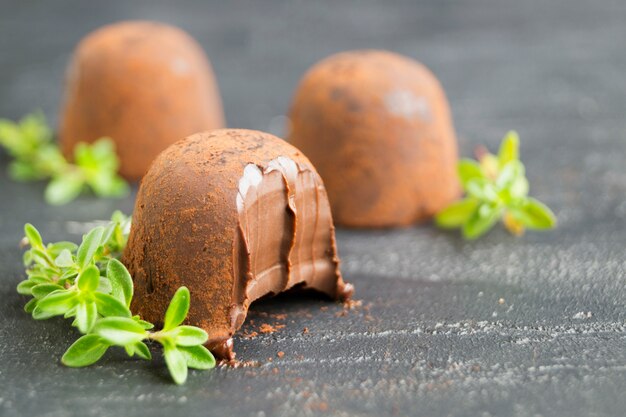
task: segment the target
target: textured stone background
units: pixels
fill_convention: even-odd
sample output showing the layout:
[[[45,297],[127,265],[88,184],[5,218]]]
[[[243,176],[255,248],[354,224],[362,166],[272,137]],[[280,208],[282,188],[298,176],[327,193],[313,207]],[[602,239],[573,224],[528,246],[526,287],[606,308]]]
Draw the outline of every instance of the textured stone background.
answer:
[[[122,201],[83,199],[69,207],[53,208],[42,204],[42,184],[17,184],[5,178],[6,157],[0,159],[0,416],[181,415],[304,416],[308,415],[529,416],[622,416],[626,414],[626,170],[623,159],[626,154],[626,3],[622,0],[535,0],[321,1],[105,1],[0,1],[0,116],[15,118],[39,106],[56,123],[65,63],[79,37],[104,23],[131,18],[155,19],[180,25],[200,40],[212,59],[223,94],[229,125],[282,133],[282,119],[299,76],[314,62],[332,52],[355,48],[388,48],[421,60],[439,76],[449,95],[463,154],[482,142],[494,148],[507,129],[519,130],[532,193],[555,209],[560,223],[557,231],[514,239],[499,229],[476,243],[465,243],[454,233],[442,233],[429,226],[391,231],[338,231],[345,277],[356,285],[363,306],[342,316],[342,306],[315,299],[272,300],[258,305],[243,332],[249,334],[265,323],[286,325],[274,333],[236,340],[239,359],[258,361],[259,367],[193,372],[183,388],[170,384],[162,360],[151,366],[112,351],[99,365],[78,371],[62,367],[57,359],[77,335],[62,321],[35,322],[20,310],[24,300],[13,291],[22,275],[18,245],[23,222],[34,222],[48,239],[78,239],[87,221],[106,218],[116,208],[132,211],[132,197]]]

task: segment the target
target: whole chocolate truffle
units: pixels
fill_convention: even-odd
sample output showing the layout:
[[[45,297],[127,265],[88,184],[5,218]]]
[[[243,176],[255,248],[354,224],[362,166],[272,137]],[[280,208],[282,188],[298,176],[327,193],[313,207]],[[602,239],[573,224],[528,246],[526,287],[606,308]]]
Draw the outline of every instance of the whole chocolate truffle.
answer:
[[[386,51],[355,51],[336,54],[316,64],[302,79],[295,95],[290,113],[291,125],[289,140],[313,162],[323,179],[327,189],[336,224],[358,227],[382,227],[408,225],[429,218],[458,197],[459,191],[456,174],[457,146],[448,103],[440,83],[426,67],[406,57]]]
[[[101,137],[110,137],[115,143],[121,162],[120,174],[129,179],[138,179],[145,173],[153,159],[165,148],[181,138],[199,131],[223,127],[224,119],[220,96],[211,67],[201,47],[181,29],[160,23],[140,21],[130,21],[105,26],[90,34],[79,43],[68,68],[66,92],[60,127],[60,137],[63,151],[68,157],[72,156],[74,146],[79,142],[92,142]]]
[[[143,179],[139,190],[133,215],[133,224],[123,259],[134,279],[135,291],[133,310],[152,322],[161,322],[169,300],[182,284],[190,289],[192,299],[188,322],[206,329],[209,335],[209,348],[221,357],[232,358],[232,335],[244,322],[250,303],[266,295],[279,293],[294,287],[316,290],[336,299],[348,299],[352,292],[352,286],[343,282],[339,269],[332,218],[322,180],[308,160],[297,149],[280,139],[258,131],[227,129],[195,134],[171,146],[158,156]]]

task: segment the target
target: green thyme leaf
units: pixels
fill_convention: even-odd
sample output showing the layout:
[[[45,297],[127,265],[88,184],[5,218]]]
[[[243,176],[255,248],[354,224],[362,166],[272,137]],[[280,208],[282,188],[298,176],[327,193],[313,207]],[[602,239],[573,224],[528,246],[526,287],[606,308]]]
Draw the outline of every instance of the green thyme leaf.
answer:
[[[186,317],[189,309],[190,295],[189,291],[186,287],[182,286],[175,293],[169,305],[165,315],[163,330],[165,331],[170,330],[182,323]]]
[[[523,165],[520,161],[510,161],[503,166],[499,174],[496,179],[495,184],[497,188],[502,189],[507,189],[511,187],[516,181],[525,176],[525,169]]]
[[[118,299],[108,294],[97,292],[94,294],[96,303],[99,313],[104,317],[108,317],[112,316],[125,317],[130,318],[131,314],[126,305],[124,304]]]
[[[32,314],[37,305],[38,301],[37,299],[33,298],[25,304],[24,309],[25,312],[31,314]]]
[[[80,332],[84,334],[88,333],[93,327],[98,317],[98,311],[96,305],[93,301],[88,301],[82,300],[76,307],[76,324]]]
[[[82,271],[78,276],[76,283],[77,287],[82,291],[93,292],[97,289],[99,285],[100,273],[97,267],[92,265]]]
[[[77,293],[75,291],[65,290],[58,290],[49,294],[41,300],[40,298],[32,312],[33,318],[38,319],[46,319],[55,316],[64,314],[69,310],[73,309],[78,303]]]
[[[145,343],[141,342],[137,342],[134,346],[134,353],[141,358],[147,360],[151,360],[152,358],[150,351],[148,347]]]
[[[98,361],[105,353],[109,346],[98,335],[93,334],[83,336],[74,342],[68,349],[63,356],[61,360],[64,365],[71,367],[82,367],[90,365]]]
[[[111,282],[107,278],[100,276],[99,280],[99,284],[97,290],[95,291],[106,294],[110,294],[112,291],[112,287]]]
[[[499,219],[501,215],[502,210],[499,206],[494,206],[488,203],[485,203],[479,206],[479,207],[463,226],[462,232],[465,238],[471,240],[478,238],[490,229]]]
[[[60,255],[62,251],[66,250],[72,253],[76,251],[79,246],[72,242],[61,241],[57,242],[48,244],[47,248],[48,252],[54,257],[56,257]]]
[[[39,249],[43,249],[43,242],[40,234],[32,224],[28,223],[24,227],[25,236],[28,240],[31,247]]]
[[[550,229],[556,226],[556,217],[546,205],[533,198],[529,198],[522,207],[511,209],[513,216],[521,222],[525,226],[530,229],[541,230]]]
[[[45,283],[43,284],[38,284],[32,287],[31,290],[32,295],[36,298],[39,299],[46,297],[49,294],[55,291],[60,290],[64,290],[64,288],[59,285],[51,283]]]
[[[216,364],[215,358],[208,349],[203,346],[200,345],[196,346],[181,346],[177,348],[184,356],[188,367],[194,369],[205,370],[214,368]]]
[[[55,205],[63,205],[73,200],[82,192],[85,182],[83,178],[79,173],[73,172],[67,172],[53,178],[46,188],[44,194],[45,199],[48,204]]]
[[[103,338],[108,343],[112,345],[124,346],[142,341],[146,336],[146,331],[140,325],[130,318],[118,317],[105,317],[107,318],[100,319],[93,328],[93,332]]]
[[[67,249],[63,249],[53,262],[56,266],[65,268],[66,267],[70,267],[74,265],[74,261],[73,261],[71,252]]]
[[[479,164],[475,161],[467,159],[463,159],[459,161],[457,170],[460,182],[464,185],[468,183],[471,180],[479,178],[484,178],[484,175]]]
[[[479,200],[472,198],[467,198],[454,203],[453,203],[445,209],[438,213],[435,218],[437,225],[443,228],[456,228],[461,226],[466,223],[476,210],[478,206]]]
[[[112,289],[112,295],[129,307],[133,296],[133,284],[131,276],[125,266],[119,261],[115,259],[111,259],[107,266],[107,277],[111,283]]]
[[[37,283],[29,279],[20,282],[17,287],[17,292],[22,295],[32,295],[32,289]]]
[[[499,165],[501,169],[508,163],[519,159],[519,138],[518,134],[514,131],[509,131],[505,136],[501,143],[500,148],[498,153],[498,157]]]
[[[188,371],[186,357],[181,351],[174,347],[164,347],[164,355],[167,366],[170,373],[175,383],[179,385],[184,384],[187,378]]]
[[[190,346],[201,345],[207,342],[208,338],[207,333],[203,330],[197,327],[191,326],[179,326],[170,331],[173,335],[175,344],[179,346]]]
[[[132,318],[146,330],[149,330],[154,328],[154,324],[151,323],[140,319],[139,316],[133,316]]]
[[[100,246],[102,237],[104,231],[104,227],[97,227],[93,229],[84,237],[82,242],[77,251],[77,262],[80,268],[84,268],[88,263],[92,261],[94,255]]]

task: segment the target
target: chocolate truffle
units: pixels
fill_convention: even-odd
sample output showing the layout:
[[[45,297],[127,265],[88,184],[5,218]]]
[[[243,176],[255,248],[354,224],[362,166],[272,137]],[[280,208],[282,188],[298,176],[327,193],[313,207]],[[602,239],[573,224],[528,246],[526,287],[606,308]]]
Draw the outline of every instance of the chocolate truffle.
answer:
[[[327,189],[334,218],[337,224],[356,227],[383,227],[408,225],[429,218],[458,197],[459,187],[456,174],[457,146],[448,103],[440,83],[427,68],[413,60],[391,52],[370,50],[346,52],[333,55],[313,66],[303,78],[295,94],[290,113],[291,124],[288,139],[312,161],[323,179]]]
[[[92,142],[101,137],[110,137],[115,143],[121,162],[120,173],[129,180],[138,179],[145,173],[153,159],[164,149],[181,138],[199,131],[223,127],[224,120],[220,96],[211,67],[201,47],[187,33],[175,27],[155,22],[132,21],[118,23],[103,27],[90,34],[79,43],[68,68],[66,92],[60,127],[60,138],[63,151],[67,157],[72,157],[74,145],[79,142]]]
[[[190,323],[201,327],[209,333],[209,348],[220,357],[232,358],[232,335],[244,322],[250,303],[266,295],[272,295],[294,288],[316,290],[338,300],[348,300],[354,288],[349,284],[345,284],[340,273],[330,208],[321,178],[306,157],[295,148],[284,141],[268,134],[250,130],[224,129],[195,134],[171,146],[158,156],[141,182],[133,215],[133,224],[123,259],[134,279],[135,291],[132,310],[153,323],[161,321],[169,301],[176,289],[183,285],[190,289],[192,299],[188,318]]]

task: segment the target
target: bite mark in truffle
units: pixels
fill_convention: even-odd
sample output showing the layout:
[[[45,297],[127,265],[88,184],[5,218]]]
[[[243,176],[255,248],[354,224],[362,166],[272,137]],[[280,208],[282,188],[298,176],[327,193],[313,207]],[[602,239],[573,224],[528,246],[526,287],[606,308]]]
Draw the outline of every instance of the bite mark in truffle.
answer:
[[[169,298],[178,286],[185,285],[190,289],[192,297],[189,321],[204,328],[209,334],[209,346],[218,356],[233,359],[231,335],[243,324],[250,303],[264,296],[276,294],[297,286],[322,292],[335,299],[346,300],[354,289],[341,278],[330,209],[321,179],[310,163],[299,151],[280,139],[260,132],[241,130],[219,130],[192,136],[172,146],[159,156],[142,182],[136,205],[131,233],[124,259],[135,281],[134,306],[146,319],[157,322],[161,319]]]

